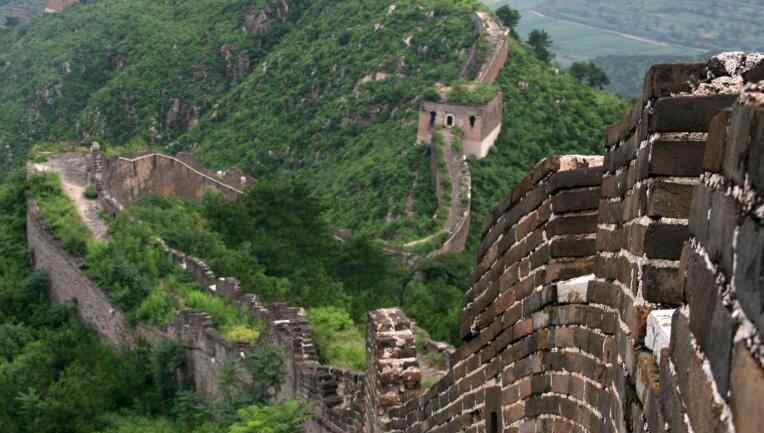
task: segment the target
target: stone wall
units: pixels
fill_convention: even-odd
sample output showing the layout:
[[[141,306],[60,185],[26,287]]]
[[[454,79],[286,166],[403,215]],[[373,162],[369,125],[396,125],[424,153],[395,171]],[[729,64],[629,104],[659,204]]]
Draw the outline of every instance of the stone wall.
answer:
[[[153,342],[168,339],[176,341],[185,347],[187,352],[188,375],[199,392],[213,396],[217,391],[217,371],[227,362],[238,360],[251,350],[245,345],[228,343],[217,333],[209,316],[204,312],[188,310],[182,311],[167,327],[156,327],[142,324],[136,327],[130,326],[126,316],[119,308],[111,303],[105,291],[94,283],[81,268],[83,262],[65,251],[61,242],[56,239],[41,215],[34,201],[29,200],[27,216],[27,239],[36,270],[47,272],[50,278],[50,295],[53,302],[74,305],[83,321],[100,335],[104,340],[117,347],[133,347],[137,341],[142,339]]]
[[[648,72],[643,96],[623,122],[607,129],[605,158],[557,157],[543,161],[496,207],[483,233],[473,285],[468,294],[459,329],[464,341],[447,376],[422,397],[411,399],[394,416],[405,419],[405,432],[581,432],[681,432],[760,432],[764,377],[760,330],[764,322],[762,292],[764,193],[764,82],[745,84],[764,74],[764,56],[736,53],[719,56],[704,64],[655,66]]]
[[[81,319],[98,333],[106,341],[115,346],[130,345],[135,342],[123,313],[112,306],[104,292],[91,281],[81,268],[81,260],[70,255],[64,248],[62,243],[53,236],[52,232],[40,213],[37,204],[29,199],[27,207],[27,241],[35,269],[47,272],[50,278],[50,297],[55,303],[75,305]]]
[[[434,132],[439,128],[459,128],[464,147],[463,151],[465,155],[472,155],[478,158],[484,158],[500,134],[503,117],[503,97],[500,92],[496,98],[484,105],[472,106],[457,105],[445,103],[423,102],[420,112],[418,131],[418,143],[430,143]],[[447,124],[449,117],[453,119],[452,126]]]
[[[230,173],[217,175],[205,172],[189,155],[180,155],[176,157],[155,153],[151,153],[132,158],[116,157],[105,159],[100,177],[101,183],[97,185],[98,189],[104,192],[102,199],[104,206],[111,211],[115,212],[130,204],[138,198],[150,194],[179,197],[190,200],[200,200],[207,191],[219,192],[228,199],[235,200],[252,180],[237,171],[239,179],[233,179]]]

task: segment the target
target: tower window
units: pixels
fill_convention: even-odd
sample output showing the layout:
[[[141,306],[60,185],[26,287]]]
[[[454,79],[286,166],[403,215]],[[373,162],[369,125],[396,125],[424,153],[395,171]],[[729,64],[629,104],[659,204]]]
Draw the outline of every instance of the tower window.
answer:
[[[471,116],[469,117],[470,127],[473,128],[475,127],[476,120],[476,116]]]
[[[453,127],[454,125],[454,116],[452,115],[447,115],[446,118],[446,126],[449,127]]]

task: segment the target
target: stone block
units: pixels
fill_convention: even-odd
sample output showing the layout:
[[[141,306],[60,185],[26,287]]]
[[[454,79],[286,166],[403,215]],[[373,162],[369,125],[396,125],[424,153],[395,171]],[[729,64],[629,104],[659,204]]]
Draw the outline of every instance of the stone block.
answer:
[[[764,402],[764,371],[761,366],[761,361],[754,358],[743,341],[736,344],[733,357],[730,386],[731,390],[730,404],[737,433],[760,433],[764,424],[764,410],[762,410],[762,402]]]
[[[720,263],[727,275],[732,275],[733,249],[733,244],[734,232],[738,224],[738,206],[735,199],[726,195],[720,191],[714,191],[712,198],[712,203],[711,218],[709,230],[712,235],[708,236],[707,251],[712,261]]]
[[[557,301],[560,303],[587,303],[587,293],[589,289],[589,284],[594,278],[593,274],[592,274],[557,283]]]
[[[560,214],[568,212],[590,210],[596,209],[599,205],[599,188],[591,189],[569,190],[557,193],[552,199],[552,209],[555,214]]]
[[[764,330],[764,228],[756,223],[752,218],[747,217],[739,231],[737,249],[734,280],[736,289],[736,294],[742,307],[749,319],[755,323],[760,330]]]
[[[596,237],[585,237],[580,235],[578,236],[565,236],[554,239],[551,243],[551,257],[557,258],[572,257],[586,257],[594,255],[596,252]]]
[[[670,343],[671,335],[672,320],[675,309],[667,310],[655,310],[651,311],[648,317],[646,334],[645,339],[645,346],[651,350],[656,358],[661,360],[663,349],[667,349]]]
[[[645,237],[644,249],[648,258],[652,258],[674,260],[679,260],[684,242],[689,239],[689,232],[687,226],[679,224],[651,224],[648,227]]]
[[[725,150],[727,142],[727,128],[730,118],[731,110],[724,110],[712,119],[709,129],[705,150],[703,167],[706,171],[714,173],[721,173],[724,160]]]
[[[706,132],[713,117],[723,110],[731,106],[737,100],[737,95],[714,95],[710,96],[682,96],[662,98],[656,101],[653,114],[650,118],[649,127],[649,132],[667,133],[672,132]]]
[[[689,177],[698,177],[703,171],[703,165],[705,149],[705,142],[698,140],[657,140],[640,150],[640,162],[639,170],[641,179],[658,176]]]
[[[559,171],[551,176],[547,183],[547,190],[549,194],[553,194],[560,190],[584,187],[599,187],[604,170],[603,166],[593,166],[591,167],[581,168],[573,170]]]
[[[648,199],[647,208],[647,215],[656,218],[661,217],[685,219],[689,217],[694,188],[692,185],[680,184],[668,182],[656,182],[649,186],[647,195]]]
[[[596,233],[597,229],[597,222],[598,216],[595,212],[589,215],[580,215],[557,217],[549,222],[546,227],[547,236],[551,237],[559,235],[566,235],[581,234]]]
[[[682,305],[684,298],[683,285],[679,277],[677,268],[669,267],[659,267],[649,264],[642,266],[642,285],[643,295],[646,301],[654,303],[669,305]]]

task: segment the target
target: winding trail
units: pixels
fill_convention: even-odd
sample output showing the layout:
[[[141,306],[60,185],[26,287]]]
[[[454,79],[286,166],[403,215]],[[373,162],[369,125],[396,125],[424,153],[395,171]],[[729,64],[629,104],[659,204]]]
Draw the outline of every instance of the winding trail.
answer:
[[[84,194],[87,188],[87,178],[88,156],[83,154],[73,153],[53,155],[46,163],[34,163],[35,171],[58,173],[61,179],[63,191],[71,200],[78,212],[82,221],[89,229],[94,239],[99,240],[108,240],[108,227],[99,215],[100,207],[98,200],[92,200],[85,198]]]

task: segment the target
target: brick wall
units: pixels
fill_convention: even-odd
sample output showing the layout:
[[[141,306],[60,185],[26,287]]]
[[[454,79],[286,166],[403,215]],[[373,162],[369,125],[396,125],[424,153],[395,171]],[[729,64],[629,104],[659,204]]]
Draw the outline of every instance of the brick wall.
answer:
[[[764,350],[761,345],[764,232],[764,193],[764,83],[749,83],[764,78],[764,55],[724,54],[703,64],[654,66],[646,76],[644,93],[624,121],[607,129],[605,158],[557,157],[542,161],[495,209],[483,231],[473,286],[468,293],[459,329],[464,341],[447,376],[422,397],[410,399],[396,416],[406,417],[405,432],[554,432],[748,433],[762,430],[761,402],[764,398]]]

